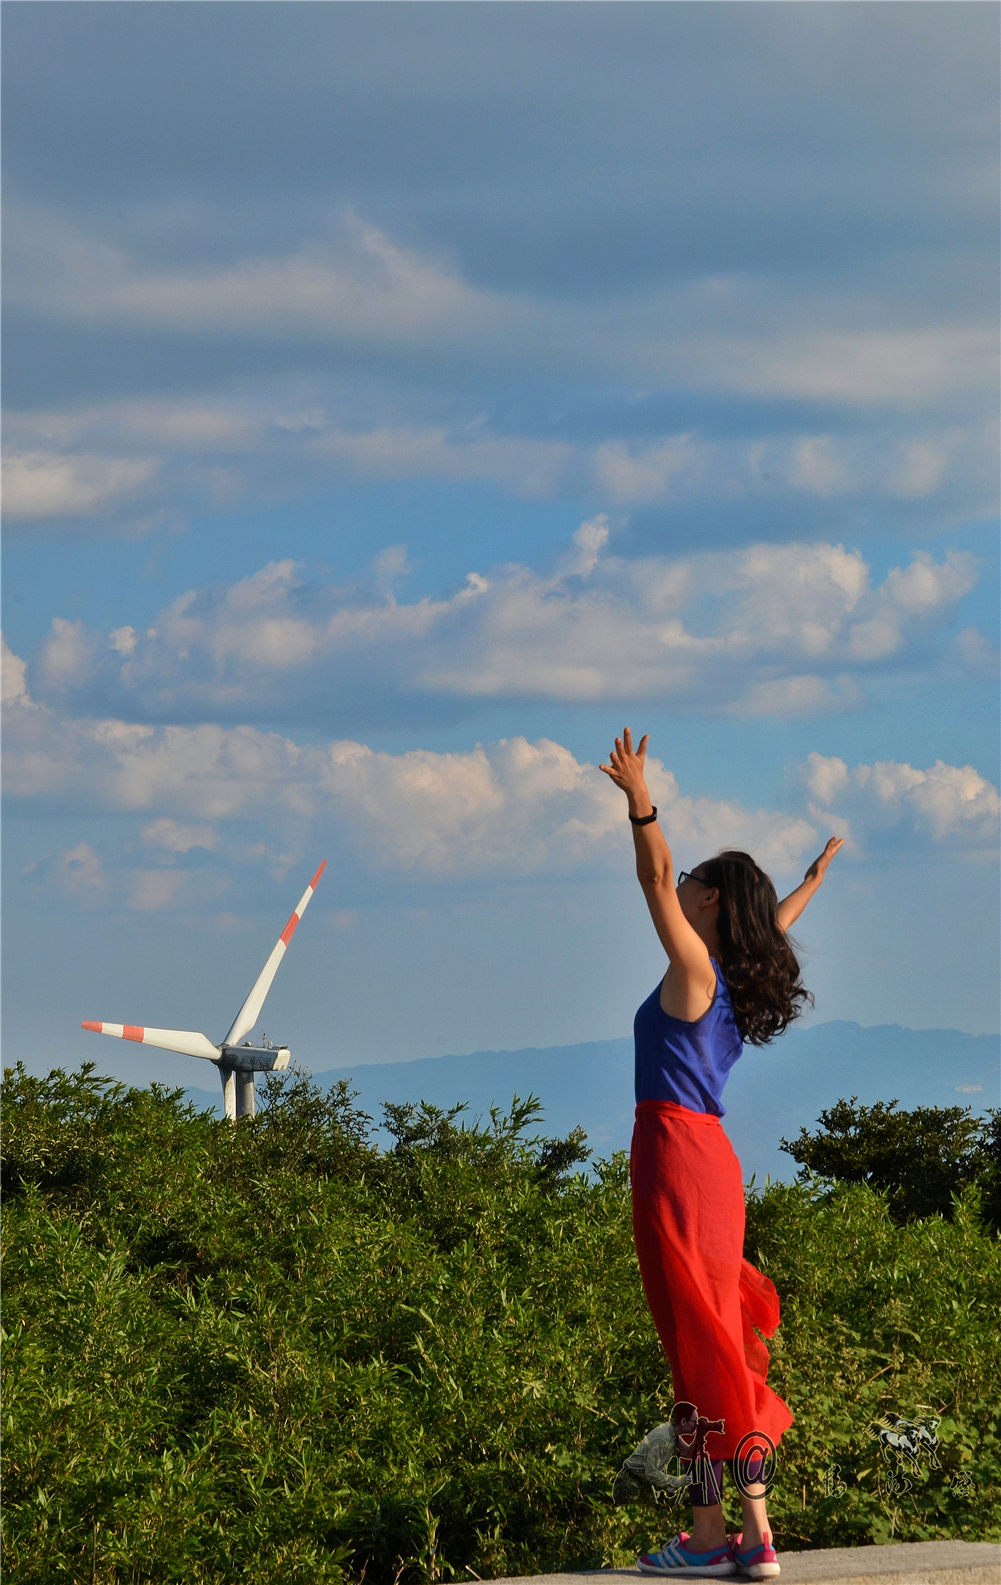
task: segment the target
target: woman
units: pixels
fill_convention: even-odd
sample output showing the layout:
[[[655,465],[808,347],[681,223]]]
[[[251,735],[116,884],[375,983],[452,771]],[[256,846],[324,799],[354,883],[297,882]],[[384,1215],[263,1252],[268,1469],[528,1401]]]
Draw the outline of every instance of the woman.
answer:
[[[669,964],[663,980],[635,1017],[637,1111],[631,1158],[634,1232],[645,1293],[671,1368],[679,1446],[691,1451],[693,1529],[638,1560],[642,1572],[662,1574],[731,1574],[739,1567],[757,1580],[781,1572],[771,1543],[760,1460],[751,1456],[741,1471],[742,1534],[728,1539],[722,1510],[722,1461],[777,1441],[793,1419],[786,1405],[766,1384],[768,1352],[756,1331],[772,1336],[779,1322],[779,1301],[771,1281],[743,1260],[744,1200],[740,1165],[719,1122],[723,1085],[745,1042],[761,1046],[783,1031],[810,999],[785,933],[815,892],[842,840],[831,839],[798,888],[780,903],[769,879],[745,852],[726,851],[674,879],[672,858],[644,779],[648,735],[634,749],[628,727],[602,770],[626,793],[634,837],[638,877]]]

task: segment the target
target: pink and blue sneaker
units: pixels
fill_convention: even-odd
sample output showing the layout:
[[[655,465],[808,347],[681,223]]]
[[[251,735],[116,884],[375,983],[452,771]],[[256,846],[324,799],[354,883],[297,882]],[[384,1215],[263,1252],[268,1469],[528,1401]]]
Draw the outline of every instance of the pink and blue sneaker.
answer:
[[[636,1562],[640,1571],[647,1574],[686,1576],[730,1575],[736,1571],[736,1566],[729,1542],[725,1542],[708,1552],[689,1551],[685,1544],[690,1540],[689,1533],[681,1533],[657,1552],[641,1555]]]
[[[738,1568],[755,1580],[777,1577],[781,1572],[771,1540],[771,1533],[765,1532],[762,1542],[745,1550],[741,1549],[743,1537],[742,1533],[732,1536],[731,1543],[732,1556]]]

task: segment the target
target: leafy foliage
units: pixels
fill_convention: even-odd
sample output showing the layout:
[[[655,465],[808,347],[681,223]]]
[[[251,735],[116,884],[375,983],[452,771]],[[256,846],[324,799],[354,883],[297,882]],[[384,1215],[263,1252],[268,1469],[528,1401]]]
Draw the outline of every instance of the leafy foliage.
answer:
[[[180,1092],[127,1090],[85,1069],[40,1080],[8,1070],[3,1093],[5,1213],[5,1533],[8,1576],[29,1585],[136,1581],[412,1584],[622,1563],[678,1526],[676,1512],[612,1507],[611,1482],[624,1457],[672,1405],[669,1376],[645,1306],[633,1252],[626,1159],[621,1155],[573,1176],[586,1153],[581,1139],[531,1139],[538,1103],[523,1100],[479,1129],[428,1105],[387,1109],[393,1148],[380,1153],[344,1085],[324,1096],[300,1074],[267,1084],[261,1116],[230,1126],[183,1103]],[[772,1346],[772,1381],[795,1411],[770,1506],[780,1544],[807,1546],[944,1536],[1000,1537],[996,1376],[991,1343],[998,1330],[998,1244],[979,1223],[976,1190],[966,1190],[953,1215],[898,1225],[868,1186],[773,1185],[748,1200],[747,1256],[773,1277],[783,1298],[783,1325]],[[890,1490],[869,1431],[879,1414],[924,1412],[940,1414],[941,1470],[927,1470],[904,1498]],[[831,1462],[839,1463],[845,1492],[825,1496]]]
[[[936,1214],[952,1217],[953,1197],[972,1184],[981,1189],[985,1217],[996,1231],[1001,1223],[1001,1112],[991,1112],[985,1120],[974,1117],[969,1108],[918,1108],[912,1111],[897,1112],[897,1100],[865,1107],[853,1096],[820,1113],[822,1130],[813,1135],[804,1127],[796,1141],[781,1140],[781,1148],[802,1164],[801,1180],[816,1175],[887,1191],[891,1213],[899,1222]]]

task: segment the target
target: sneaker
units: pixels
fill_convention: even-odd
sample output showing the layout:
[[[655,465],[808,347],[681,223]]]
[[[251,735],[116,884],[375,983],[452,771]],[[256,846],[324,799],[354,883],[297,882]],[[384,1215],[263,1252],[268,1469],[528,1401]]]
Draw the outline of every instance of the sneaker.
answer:
[[[752,1579],[759,1580],[778,1576],[781,1571],[771,1540],[771,1534],[766,1532],[761,1543],[742,1551],[742,1533],[731,1537],[731,1551],[737,1567]]]
[[[690,1540],[689,1533],[681,1533],[655,1553],[641,1555],[636,1562],[640,1572],[651,1574],[684,1576],[727,1575],[734,1573],[736,1568],[730,1545],[725,1542],[708,1552],[701,1553],[688,1550],[685,1544]]]

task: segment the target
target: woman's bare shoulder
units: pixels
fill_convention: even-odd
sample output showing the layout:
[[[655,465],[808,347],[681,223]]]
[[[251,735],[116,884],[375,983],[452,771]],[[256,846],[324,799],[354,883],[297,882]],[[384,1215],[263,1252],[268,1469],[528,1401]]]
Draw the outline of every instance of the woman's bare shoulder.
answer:
[[[715,998],[717,985],[715,969],[706,949],[704,966],[690,967],[680,970],[674,963],[670,963],[660,985],[660,1008],[666,1015],[684,1022],[697,1022],[710,1010]]]

